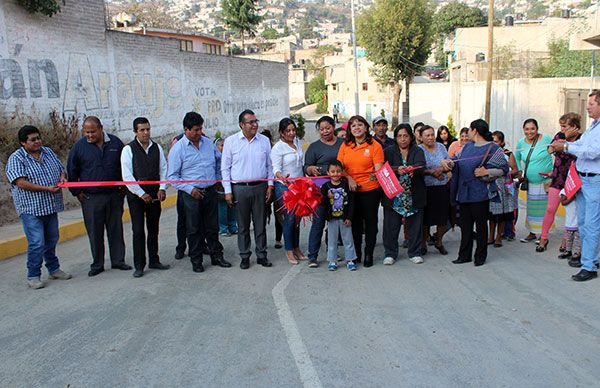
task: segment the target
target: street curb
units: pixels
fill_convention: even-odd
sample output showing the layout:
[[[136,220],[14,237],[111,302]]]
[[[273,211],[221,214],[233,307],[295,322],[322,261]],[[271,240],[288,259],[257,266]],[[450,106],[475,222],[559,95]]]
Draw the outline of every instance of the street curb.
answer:
[[[8,239],[0,240],[0,261],[8,259],[27,252],[28,243],[24,234],[20,236]],[[59,242],[68,241],[87,234],[83,220],[79,220],[66,223],[59,226]],[[175,206],[177,201],[177,194],[167,196],[165,201],[161,204],[163,209],[169,208]],[[125,207],[122,219],[124,223],[130,221],[131,217],[128,209]]]

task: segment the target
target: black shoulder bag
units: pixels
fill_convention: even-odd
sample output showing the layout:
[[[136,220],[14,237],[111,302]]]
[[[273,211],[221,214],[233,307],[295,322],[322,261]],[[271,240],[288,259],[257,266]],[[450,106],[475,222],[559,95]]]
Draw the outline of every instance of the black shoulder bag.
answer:
[[[519,189],[522,191],[526,191],[528,190],[528,186],[527,171],[531,156],[539,137],[539,135],[538,135],[533,142],[530,148],[529,152],[525,161],[525,166],[524,170],[523,179],[520,184]]]

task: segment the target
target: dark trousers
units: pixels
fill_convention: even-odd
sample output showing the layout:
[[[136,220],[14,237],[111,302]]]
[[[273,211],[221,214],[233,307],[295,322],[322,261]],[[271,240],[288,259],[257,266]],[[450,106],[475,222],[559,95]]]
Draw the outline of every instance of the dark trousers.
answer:
[[[385,253],[385,257],[392,257],[394,260],[398,258],[398,250],[399,245],[398,240],[401,227],[403,224],[403,217],[389,206],[384,206],[383,237],[383,241]],[[424,213],[423,209],[419,209],[416,213],[409,217],[404,218],[405,235],[408,242],[408,258],[420,256],[421,245],[423,234],[423,223]]]
[[[487,218],[489,209],[489,201],[483,201],[472,203],[461,203],[460,208],[459,225],[461,229],[461,238],[458,259],[467,261],[472,259],[473,243],[473,225],[475,225],[476,233],[476,246],[474,258],[475,263],[485,263],[487,256],[487,250],[488,228]]]
[[[362,245],[362,235],[365,234],[365,256],[372,257],[376,241],[378,230],[378,211],[382,192],[380,188],[365,192],[355,192],[354,197],[354,213],[352,221],[352,230],[355,248],[357,254],[357,258],[361,259]]]
[[[134,266],[136,270],[143,270],[146,265],[146,245],[148,250],[149,264],[159,264],[158,245],[159,225],[161,212],[161,203],[158,201],[147,204],[139,197],[136,195],[127,194],[127,199],[130,213],[133,236],[133,246]],[[147,239],[145,232],[146,228],[148,232]]]
[[[242,259],[248,259],[251,255],[250,221],[254,226],[255,249],[257,259],[267,259],[266,218],[266,206],[265,199],[267,187],[267,182],[253,186],[235,185],[232,186],[233,195],[236,202],[236,213],[238,225],[238,248]]]
[[[178,191],[177,198],[176,208],[177,212],[177,220],[176,229],[177,241],[176,252],[183,255],[185,251],[186,247],[186,220],[184,203],[182,195],[186,193],[182,191]]]
[[[204,195],[202,199],[195,199],[190,194],[180,191],[183,199],[186,216],[187,243],[189,247],[189,254],[192,264],[202,264],[203,258],[202,252],[206,241],[211,259],[223,258],[223,247],[218,238],[219,229],[218,218],[218,199],[216,191],[213,186],[204,190]]]
[[[104,269],[104,257],[105,253],[104,238],[104,230],[106,229],[109,247],[110,258],[112,266],[123,264],[125,255],[125,245],[123,235],[123,226],[122,222],[123,208],[123,196],[114,190],[114,192],[94,194],[88,194],[88,198],[81,204],[84,221],[88,236],[93,260],[91,270]]]

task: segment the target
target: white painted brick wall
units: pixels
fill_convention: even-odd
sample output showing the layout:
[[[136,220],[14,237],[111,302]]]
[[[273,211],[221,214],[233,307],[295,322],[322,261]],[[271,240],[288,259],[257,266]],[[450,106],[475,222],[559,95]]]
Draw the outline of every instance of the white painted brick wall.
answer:
[[[55,109],[66,114],[95,115],[101,118],[105,127],[125,139],[132,138],[131,125],[136,116],[145,116],[151,121],[154,136],[181,131],[183,114],[191,110],[199,112],[206,120],[205,127],[209,135],[218,130],[226,134],[238,130],[237,118],[239,113],[246,108],[253,109],[261,121],[261,126],[273,125],[289,114],[287,65],[279,63],[187,52],[181,52],[177,40],[104,30],[104,0],[89,0],[67,1],[61,12],[51,18],[29,14],[13,0],[3,0],[0,4],[0,113],[11,128],[24,125],[22,117],[31,117],[46,120],[50,111]],[[11,119],[17,111],[19,119]]]

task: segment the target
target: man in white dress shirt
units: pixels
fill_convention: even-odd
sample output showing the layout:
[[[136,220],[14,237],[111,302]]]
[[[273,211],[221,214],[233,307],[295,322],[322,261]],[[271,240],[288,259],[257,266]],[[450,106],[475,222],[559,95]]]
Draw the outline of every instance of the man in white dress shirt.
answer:
[[[153,184],[151,185],[127,185],[128,191],[127,197],[131,219],[133,234],[134,271],[133,276],[137,278],[143,276],[146,263],[146,244],[148,249],[149,261],[149,268],[163,270],[170,269],[169,265],[160,264],[158,252],[158,242],[159,224],[161,212],[161,203],[166,197],[166,184]],[[149,121],[144,117],[138,117],[133,122],[134,140],[124,146],[121,156],[121,168],[124,181],[166,181],[167,169],[167,164],[162,146],[152,141],[150,133],[151,129]],[[148,232],[147,241],[145,234],[145,223],[147,226]]]
[[[252,221],[254,229],[255,248],[257,263],[265,267],[271,267],[272,263],[267,260],[266,215],[266,205],[272,200],[273,184],[273,171],[270,157],[271,145],[267,137],[258,133],[259,122],[252,110],[245,110],[239,116],[239,125],[242,131],[228,137],[225,141],[222,155],[221,168],[225,198],[229,206],[235,206],[238,225],[238,244],[241,260],[240,268],[248,270],[251,253],[250,222]]]

